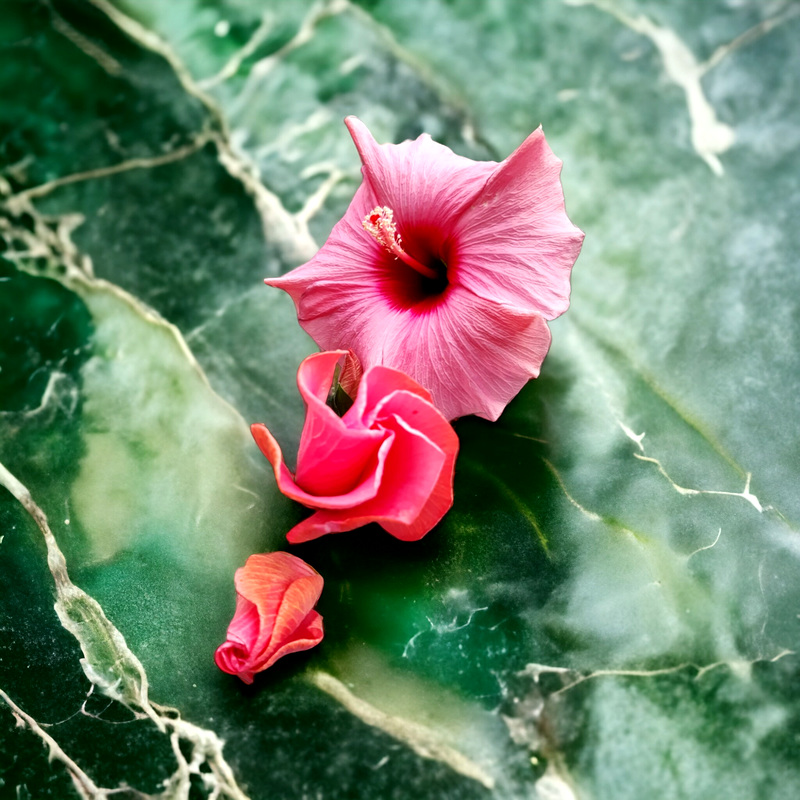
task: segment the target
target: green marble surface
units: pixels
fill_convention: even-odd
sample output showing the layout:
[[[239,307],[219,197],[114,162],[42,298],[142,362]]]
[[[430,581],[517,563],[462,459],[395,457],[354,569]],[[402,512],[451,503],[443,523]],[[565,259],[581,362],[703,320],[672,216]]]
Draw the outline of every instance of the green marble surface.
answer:
[[[800,491],[800,102],[800,5],[794,0],[540,0],[277,3],[255,0],[1,0],[0,19],[0,461],[0,705],[0,798],[456,798],[792,800],[800,795]],[[322,646],[285,659],[247,687],[212,664],[234,606],[232,572],[252,553],[286,548],[284,534],[303,512],[281,495],[246,426],[265,421],[290,453],[299,439],[303,410],[294,382],[297,363],[316,348],[297,326],[291,301],[261,283],[310,257],[344,211],[359,181],[358,159],[341,120],[360,115],[380,141],[400,141],[425,131],[470,158],[503,158],[540,123],[561,159],[569,214],[586,233],[569,312],[552,325],[554,342],[540,379],[528,385],[497,423],[461,419],[455,508],[421,543],[401,543],[373,527],[290,548],[324,574]]]

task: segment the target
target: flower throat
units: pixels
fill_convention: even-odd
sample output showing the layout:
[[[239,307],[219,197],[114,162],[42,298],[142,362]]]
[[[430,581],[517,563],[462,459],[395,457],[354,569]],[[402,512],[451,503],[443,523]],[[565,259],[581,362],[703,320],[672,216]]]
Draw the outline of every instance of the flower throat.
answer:
[[[362,223],[365,230],[389,252],[408,266],[423,278],[423,288],[426,295],[440,294],[447,287],[447,267],[441,259],[435,259],[433,265],[428,265],[419,261],[405,251],[402,246],[402,241],[393,219],[393,210],[387,206],[374,208],[364,219]]]

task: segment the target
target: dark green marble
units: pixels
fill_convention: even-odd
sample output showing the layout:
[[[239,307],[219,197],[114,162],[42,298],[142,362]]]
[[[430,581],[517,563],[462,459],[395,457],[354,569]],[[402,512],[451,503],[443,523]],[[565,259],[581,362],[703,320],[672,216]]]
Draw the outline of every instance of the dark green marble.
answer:
[[[44,510],[78,592],[68,601],[49,568],[43,533],[14,497],[0,488],[0,784],[0,796],[63,799],[77,795],[63,758],[49,762],[43,731],[98,788],[131,787],[114,796],[294,798],[743,798],[796,798],[799,789],[798,630],[800,275],[796,269],[800,196],[800,17],[791,3],[598,1],[284,3],[132,0],[5,0],[0,18],[0,460]],[[294,383],[297,363],[315,347],[296,325],[291,301],[260,283],[308,258],[347,206],[359,179],[357,155],[340,120],[354,112],[385,142],[428,133],[470,158],[502,159],[540,123],[561,159],[569,214],[586,233],[568,314],[552,325],[554,342],[540,378],[525,388],[497,423],[460,419],[455,505],[443,522],[420,543],[400,543],[373,527],[291,548],[324,574],[322,646],[286,659],[247,687],[212,664],[234,606],[232,575],[250,553],[287,548],[283,534],[304,512],[281,496],[246,427],[265,421],[292,454],[304,414]],[[733,133],[727,147],[706,148],[713,131]],[[315,208],[305,205],[328,182],[330,191]],[[16,707],[42,727],[16,723]],[[692,114],[683,87],[694,81]]]

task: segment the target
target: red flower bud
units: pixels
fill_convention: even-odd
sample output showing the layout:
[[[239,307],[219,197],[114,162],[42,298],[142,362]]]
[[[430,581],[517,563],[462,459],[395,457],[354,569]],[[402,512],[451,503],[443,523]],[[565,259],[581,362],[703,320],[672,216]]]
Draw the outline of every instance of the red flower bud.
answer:
[[[252,683],[255,673],[265,670],[283,656],[293,652],[310,649],[323,639],[322,617],[313,608],[320,596],[323,586],[323,578],[303,560],[285,552],[250,555],[244,567],[236,570],[235,583],[237,602],[235,614],[228,628],[226,641],[216,650],[215,661],[218,667],[226,673],[237,675],[247,684]]]

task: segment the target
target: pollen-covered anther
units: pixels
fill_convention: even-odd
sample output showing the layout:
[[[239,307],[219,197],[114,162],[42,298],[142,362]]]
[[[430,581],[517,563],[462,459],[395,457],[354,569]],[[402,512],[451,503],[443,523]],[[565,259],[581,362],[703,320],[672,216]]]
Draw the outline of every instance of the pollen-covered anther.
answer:
[[[401,239],[394,222],[394,213],[391,208],[384,206],[374,208],[364,219],[362,223],[363,227],[381,245],[397,258],[416,271],[427,278],[435,279],[439,276],[435,270],[423,264],[408,254],[401,246]]]

